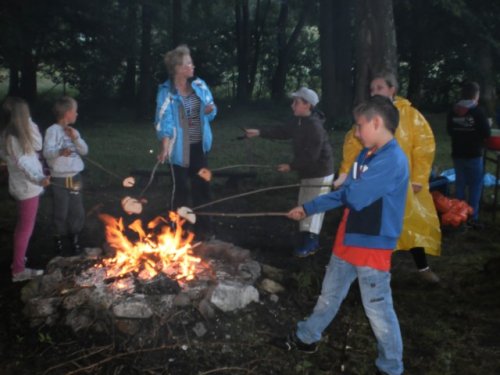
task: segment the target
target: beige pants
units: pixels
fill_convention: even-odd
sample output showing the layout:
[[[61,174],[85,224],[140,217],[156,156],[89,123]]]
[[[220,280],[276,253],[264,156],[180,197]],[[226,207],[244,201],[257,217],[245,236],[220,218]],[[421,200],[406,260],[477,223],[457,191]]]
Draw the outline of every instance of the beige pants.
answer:
[[[301,187],[299,191],[298,204],[301,205],[319,196],[330,192],[334,177],[334,174],[328,176],[317,178],[303,179],[300,181],[301,185],[324,185],[326,186],[308,187]],[[324,213],[320,213],[309,216],[299,222],[299,231],[304,232],[310,232],[316,234],[320,233],[324,217]]]

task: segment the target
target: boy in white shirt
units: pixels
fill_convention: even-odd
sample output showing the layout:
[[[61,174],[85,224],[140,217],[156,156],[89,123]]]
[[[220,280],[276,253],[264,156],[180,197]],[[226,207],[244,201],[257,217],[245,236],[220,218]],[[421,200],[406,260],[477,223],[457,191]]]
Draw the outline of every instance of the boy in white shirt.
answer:
[[[55,244],[57,253],[63,253],[63,237],[69,234],[72,244],[72,251],[77,254],[80,250],[79,235],[84,226],[85,214],[81,192],[82,186],[81,171],[85,168],[81,156],[88,154],[88,147],[86,143],[80,136],[79,132],[71,126],[76,120],[78,115],[77,111],[78,107],[76,100],[66,95],[55,102],[53,109],[57,122],[48,128],[45,135],[43,153],[49,167],[52,179],[54,227]]]

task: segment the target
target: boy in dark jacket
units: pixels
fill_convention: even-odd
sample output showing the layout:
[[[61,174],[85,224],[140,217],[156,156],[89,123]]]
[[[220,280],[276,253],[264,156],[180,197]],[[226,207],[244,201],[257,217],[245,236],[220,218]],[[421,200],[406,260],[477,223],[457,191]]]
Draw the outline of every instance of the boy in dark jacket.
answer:
[[[456,177],[455,186],[455,194],[457,199],[465,200],[466,196],[466,190],[468,190],[468,203],[474,210],[471,225],[474,227],[478,226],[479,210],[481,196],[483,183],[483,162],[484,142],[490,135],[490,127],[487,119],[484,113],[478,105],[480,93],[480,86],[475,82],[468,82],[463,85],[462,90],[461,100],[453,106],[452,110],[448,113],[447,126],[448,134],[451,136],[452,156]]]
[[[283,172],[296,171],[300,178],[301,187],[299,191],[298,204],[301,204],[318,196],[330,192],[333,179],[333,155],[328,134],[324,128],[325,116],[315,108],[319,101],[318,96],[313,90],[303,87],[291,94],[293,101],[291,106],[295,117],[292,122],[284,126],[267,129],[245,129],[246,136],[250,138],[258,136],[271,139],[292,139],[293,157],[292,162],[278,165],[278,171]],[[294,252],[297,257],[304,257],[314,254],[319,248],[319,234],[323,223],[324,213],[319,213],[300,221],[299,228],[299,240]]]
[[[291,219],[300,220],[309,215],[345,205],[343,217],[338,229],[332,256],[323,281],[322,291],[312,314],[304,321],[298,323],[297,330],[285,339],[276,340],[275,344],[288,350],[296,349],[307,352],[314,352],[323,332],[334,318],[353,281],[357,278],[361,293],[363,306],[377,340],[379,352],[376,364],[379,371],[385,374],[398,375],[403,372],[402,351],[402,341],[398,320],[393,307],[390,279],[391,255],[402,229],[409,175],[407,158],[394,137],[399,120],[398,111],[389,98],[375,95],[355,108],[356,134],[364,146],[343,185],[337,190],[317,198],[291,210],[288,215]]]

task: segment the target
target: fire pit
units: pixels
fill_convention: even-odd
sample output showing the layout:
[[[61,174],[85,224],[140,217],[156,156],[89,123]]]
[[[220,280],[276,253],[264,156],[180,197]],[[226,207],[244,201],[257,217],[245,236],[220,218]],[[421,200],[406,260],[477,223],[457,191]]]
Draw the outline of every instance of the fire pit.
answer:
[[[45,275],[27,284],[22,291],[22,299],[25,304],[24,312],[30,319],[32,326],[47,325],[67,325],[76,333],[92,331],[99,332],[118,332],[128,337],[133,337],[136,344],[143,345],[168,331],[166,326],[170,317],[180,309],[193,306],[207,319],[214,316],[217,309],[227,312],[243,308],[250,303],[259,301],[259,293],[253,285],[260,276],[261,268],[259,263],[251,259],[250,251],[226,242],[215,240],[193,244],[194,235],[182,229],[183,222],[176,213],[170,213],[169,220],[159,217],[148,223],[145,230],[138,219],[125,228],[122,220],[106,215],[100,215],[106,226],[107,244],[102,248],[87,248],[84,255],[73,257],[57,257],[48,263]]]

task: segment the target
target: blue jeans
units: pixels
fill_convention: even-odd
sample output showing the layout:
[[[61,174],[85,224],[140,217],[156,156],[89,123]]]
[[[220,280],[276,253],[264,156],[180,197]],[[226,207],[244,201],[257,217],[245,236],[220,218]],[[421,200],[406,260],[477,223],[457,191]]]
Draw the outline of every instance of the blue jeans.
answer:
[[[403,349],[400,329],[397,317],[394,310],[390,285],[390,273],[376,270],[369,267],[358,267],[344,261],[333,254],[332,256],[323,281],[321,294],[311,316],[304,321],[299,322],[297,326],[297,337],[303,342],[309,344],[319,341],[323,332],[335,317],[343,300],[346,296],[353,281],[357,278],[360,288],[363,306],[377,341],[378,353],[376,365],[379,370],[390,375],[398,375],[403,373],[402,353]]]
[[[453,160],[456,177],[455,186],[455,195],[457,199],[464,200],[466,199],[466,190],[468,190],[467,199],[468,204],[474,209],[473,219],[477,220],[479,216],[479,209],[483,185],[484,172],[483,159],[482,157],[468,159],[462,158],[454,158]]]

